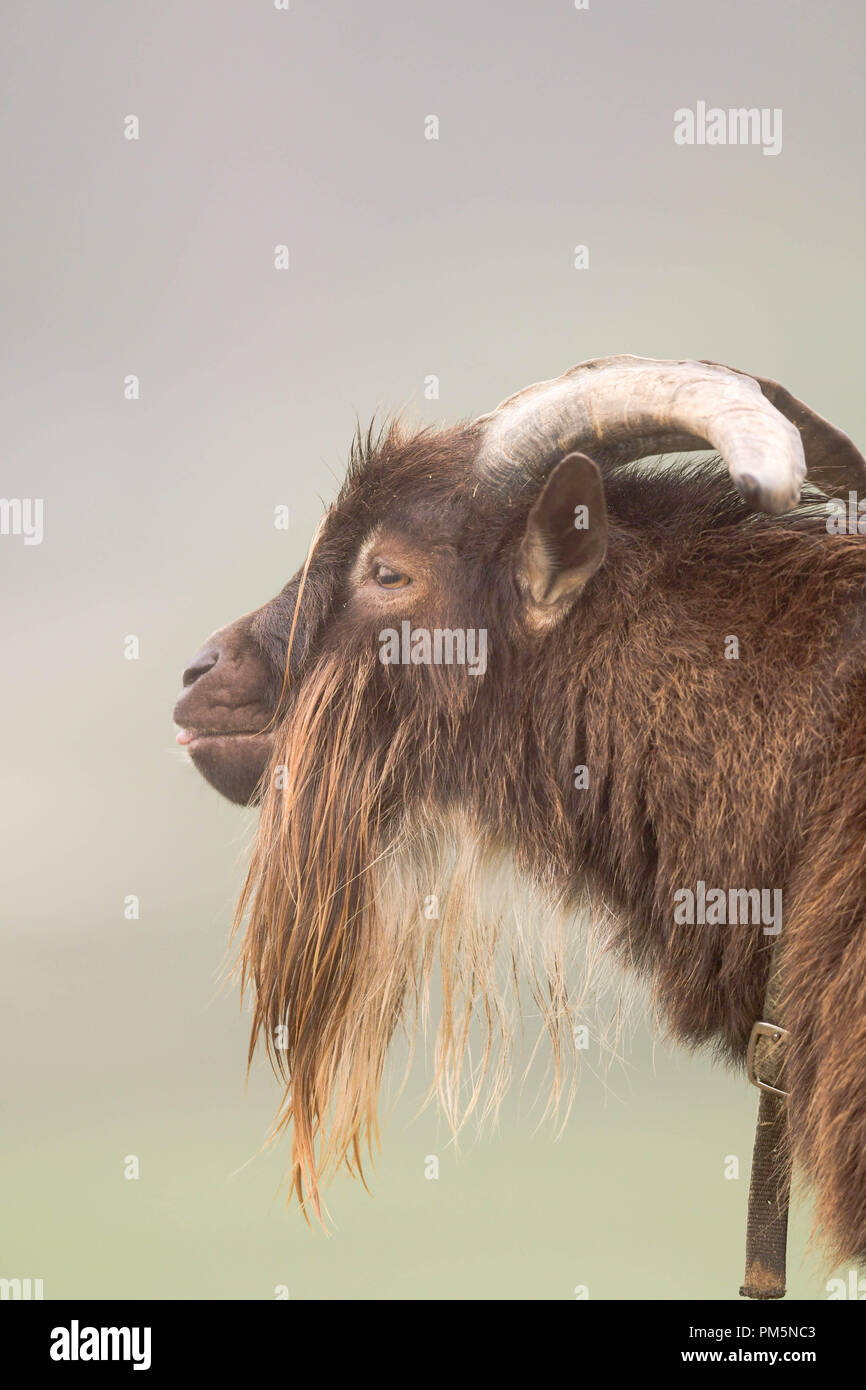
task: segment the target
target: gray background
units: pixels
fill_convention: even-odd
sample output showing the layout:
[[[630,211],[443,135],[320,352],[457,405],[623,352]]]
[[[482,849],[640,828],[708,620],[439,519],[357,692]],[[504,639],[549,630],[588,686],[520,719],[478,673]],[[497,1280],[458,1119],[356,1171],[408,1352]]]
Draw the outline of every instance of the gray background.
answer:
[[[263,1065],[243,1090],[247,1024],[234,991],[215,984],[255,818],[219,800],[174,749],[170,714],[184,663],[211,629],[266,600],[292,574],[342,470],[355,416],[404,405],[421,421],[477,414],[521,386],[607,352],[709,357],[777,378],[863,442],[863,15],[860,3],[593,0],[587,13],[569,4],[294,0],[287,15],[263,0],[7,6],[0,37],[3,121],[3,495],[45,498],[45,543],[0,537],[3,615],[2,992],[2,1277],[43,1277],[46,1296],[270,1298],[281,1283],[297,1298],[570,1298],[579,1283],[597,1298],[737,1296],[755,1092],[706,1061],[652,1046],[643,1027],[603,1082],[587,1074],[565,1135],[556,1143],[513,1101],[498,1131],[455,1154],[433,1110],[416,1119],[422,1079],[414,1078],[389,1123],[371,1197],[344,1177],[327,1194],[337,1230],[328,1239],[283,1205],[281,1152],[256,1156],[278,1097]],[[672,112],[698,101],[783,108],[783,151],[675,146]],[[792,1292],[820,1298],[831,1271],[806,1247],[808,1211],[799,1207],[792,1237]],[[290,245],[291,270],[273,270],[273,246]],[[141,400],[123,400],[126,374],[141,376]],[[273,529],[276,504],[291,506],[290,531]],[[124,1155],[139,1155],[141,1179],[124,1181]],[[590,269],[572,269],[576,243],[590,246]],[[141,920],[124,920],[123,899],[140,895]],[[122,138],[127,114],[140,116],[140,141]],[[440,1156],[440,1180],[424,1180],[425,1155]],[[125,635],[140,637],[140,660],[124,660]],[[727,1154],[740,1156],[741,1179],[724,1180]],[[422,398],[428,373],[441,380],[439,401]],[[427,114],[441,121],[439,142],[423,139]]]

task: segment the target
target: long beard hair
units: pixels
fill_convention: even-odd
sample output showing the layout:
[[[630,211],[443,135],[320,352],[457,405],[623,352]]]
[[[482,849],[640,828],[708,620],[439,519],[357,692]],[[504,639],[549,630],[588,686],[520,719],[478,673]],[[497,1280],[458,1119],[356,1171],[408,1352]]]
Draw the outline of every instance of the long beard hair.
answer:
[[[252,860],[237,910],[235,930],[244,930],[237,973],[251,991],[253,1016],[248,1062],[261,1043],[285,1089],[272,1139],[291,1129],[290,1191],[321,1216],[320,1182],[342,1164],[364,1181],[364,1164],[378,1144],[377,1110],[388,1048],[399,1029],[407,1034],[409,1071],[416,1028],[427,1024],[431,978],[438,976],[441,1003],[430,1096],[437,1094],[454,1136],[470,1114],[494,1115],[511,1077],[514,1019],[520,1017],[521,981],[528,984],[534,1012],[553,1049],[547,1113],[568,1114],[575,1082],[575,1023],[582,998],[570,998],[565,973],[582,913],[554,887],[514,876],[506,847],[491,841],[477,812],[456,809],[463,798],[454,794],[455,763],[469,758],[458,732],[461,692],[444,703],[435,694],[442,672],[415,667],[410,690],[368,650],[349,660],[344,652],[323,657],[302,681],[289,715],[277,733]],[[487,1079],[487,1105],[478,1105]]]

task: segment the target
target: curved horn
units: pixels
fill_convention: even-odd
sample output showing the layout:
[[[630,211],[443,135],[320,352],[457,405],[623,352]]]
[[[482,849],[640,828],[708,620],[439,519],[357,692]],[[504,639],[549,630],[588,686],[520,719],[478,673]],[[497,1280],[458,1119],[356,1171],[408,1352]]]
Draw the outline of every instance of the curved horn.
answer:
[[[483,432],[476,462],[480,471],[513,473],[514,468],[537,474],[540,464],[577,450],[600,453],[605,460],[625,461],[664,452],[713,448],[724,458],[738,492],[755,507],[778,515],[796,505],[807,468],[800,431],[783,410],[777,409],[756,379],[718,364],[694,361],[670,361],[618,356],[584,362],[556,379],[535,384],[506,399],[496,410],[476,420]]]
[[[841,495],[852,489],[866,493],[866,460],[848,435],[795,397],[785,388],[775,381],[755,376],[764,396],[799,429],[803,445],[809,480],[829,495]]]

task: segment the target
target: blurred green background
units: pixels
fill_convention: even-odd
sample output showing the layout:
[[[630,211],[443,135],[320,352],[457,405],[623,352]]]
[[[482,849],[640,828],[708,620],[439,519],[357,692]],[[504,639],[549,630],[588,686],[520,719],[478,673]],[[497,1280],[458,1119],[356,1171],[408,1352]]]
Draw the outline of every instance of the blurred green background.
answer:
[[[563,1137],[535,1129],[530,1096],[509,1101],[498,1130],[454,1151],[433,1109],[416,1118],[424,1078],[415,1074],[388,1123],[371,1195],[344,1177],[328,1190],[334,1233],[308,1229],[280,1190],[284,1151],[257,1155],[278,1097],[262,1065],[243,1089],[248,1020],[217,979],[255,817],[221,802],[175,750],[170,716],[184,664],[210,630],[268,599],[293,572],[341,475],[355,418],[404,404],[418,420],[449,420],[487,410],[517,388],[604,353],[708,357],[779,379],[863,443],[864,16],[855,0],[817,6],[798,0],[571,4],[292,0],[287,14],[265,0],[63,4],[6,8],[0,54],[4,178],[3,495],[45,498],[45,543],[0,537],[3,672],[0,1277],[41,1277],[48,1297],[269,1298],[284,1284],[293,1298],[568,1299],[583,1285],[593,1298],[737,1298],[756,1095],[743,1079],[653,1042],[641,1022],[604,1083],[588,1072]],[[697,103],[783,109],[783,152],[674,145],[673,110]],[[831,1272],[807,1245],[808,1211],[799,1205],[792,1225],[791,1294],[821,1299]],[[273,269],[275,244],[290,246],[290,270]],[[140,376],[141,399],[124,400],[124,377]],[[140,140],[122,138],[126,115],[140,117]],[[589,246],[589,269],[573,269],[575,245]],[[277,504],[291,510],[289,531],[272,526]],[[126,895],[140,897],[139,920],[124,919]],[[439,141],[423,138],[429,114],[440,118]],[[123,1178],[128,1154],[141,1161],[138,1181]],[[424,1178],[427,1155],[440,1157],[439,1180]],[[140,659],[125,660],[124,639],[139,637]],[[726,1156],[739,1157],[740,1179],[725,1179]],[[439,377],[439,399],[424,399],[427,376]]]

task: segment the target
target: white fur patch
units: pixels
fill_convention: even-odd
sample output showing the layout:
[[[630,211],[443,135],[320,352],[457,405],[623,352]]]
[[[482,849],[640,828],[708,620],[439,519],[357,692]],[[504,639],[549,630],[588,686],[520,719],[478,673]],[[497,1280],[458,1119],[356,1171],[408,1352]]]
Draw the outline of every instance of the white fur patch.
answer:
[[[495,1114],[520,1058],[525,1083],[538,1060],[545,1057],[549,1095],[544,1114],[566,1119],[582,1064],[604,1073],[618,1051],[623,1029],[641,991],[631,987],[627,1003],[620,974],[605,951],[609,914],[582,894],[578,901],[565,901],[553,884],[538,884],[519,870],[508,848],[493,848],[465,814],[457,812],[407,827],[377,866],[374,876],[379,960],[393,960],[393,984],[408,974],[418,1006],[417,1019],[408,1007],[409,1067],[416,1020],[426,1041],[431,1030],[432,996],[439,995],[430,1094],[436,1094],[454,1134],[474,1111],[482,1119]]]

